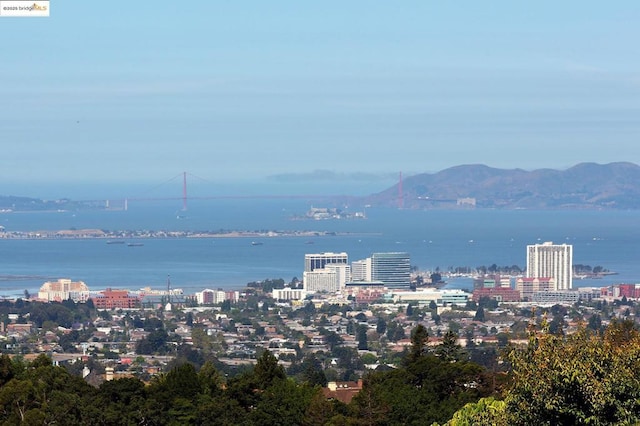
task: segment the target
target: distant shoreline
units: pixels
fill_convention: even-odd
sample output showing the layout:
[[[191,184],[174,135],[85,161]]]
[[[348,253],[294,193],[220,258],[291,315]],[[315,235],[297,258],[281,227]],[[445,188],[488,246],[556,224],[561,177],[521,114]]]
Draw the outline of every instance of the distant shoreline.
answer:
[[[6,231],[0,232],[0,240],[50,240],[73,239],[101,239],[113,241],[123,241],[127,239],[165,239],[188,238],[266,238],[289,237],[302,237],[309,238],[339,236],[350,236],[381,235],[381,233],[362,233],[319,231],[278,231],[274,230],[266,231],[241,231],[237,230],[221,231],[176,231],[162,230],[158,231],[146,230],[106,231],[98,229],[80,229],[75,230],[29,231]]]

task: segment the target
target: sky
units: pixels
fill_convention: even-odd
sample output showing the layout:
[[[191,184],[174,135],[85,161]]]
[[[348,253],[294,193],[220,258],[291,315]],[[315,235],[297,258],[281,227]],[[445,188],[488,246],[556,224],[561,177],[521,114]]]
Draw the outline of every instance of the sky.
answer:
[[[350,174],[380,176],[434,172],[460,164],[484,164],[500,168],[566,168],[581,162],[640,161],[640,25],[639,1],[435,2],[321,1],[227,1],[85,2],[53,0],[48,18],[0,18],[0,195],[22,191],[41,196],[46,192],[70,193],[76,188],[104,188],[127,184],[153,187],[185,171],[217,185],[240,181],[259,181],[273,175],[292,174],[299,183],[318,178],[317,170],[326,170],[349,179]]]

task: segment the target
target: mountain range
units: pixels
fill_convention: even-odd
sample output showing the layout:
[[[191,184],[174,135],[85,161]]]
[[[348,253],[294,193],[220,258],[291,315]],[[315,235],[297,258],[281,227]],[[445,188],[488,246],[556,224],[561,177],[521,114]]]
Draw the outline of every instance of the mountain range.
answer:
[[[500,169],[482,165],[462,165],[449,168],[433,174],[426,173],[410,176],[399,183],[381,192],[367,197],[366,202],[373,205],[396,205],[406,208],[444,208],[455,207],[550,209],[588,208],[601,209],[640,209],[640,166],[627,162],[616,162],[607,164],[581,163],[565,170],[541,169],[529,171],[518,169]]]
[[[629,162],[616,162],[608,164],[580,163],[566,170],[540,169],[528,171],[521,169],[499,169],[480,164],[455,166],[435,173],[423,173],[410,176],[383,191],[366,196],[344,196],[334,200],[338,204],[357,204],[380,206],[395,206],[412,209],[447,208],[560,209],[640,209],[640,166]],[[103,209],[107,208],[103,203],[92,201],[74,201],[69,199],[45,200],[25,197],[0,195],[0,211],[64,210]],[[307,181],[329,181],[346,185],[345,180],[353,179],[353,175],[341,175],[324,171],[318,171],[306,176]],[[294,176],[296,181],[304,180],[303,176],[281,175],[276,180],[290,181]],[[363,179],[371,178],[363,175]]]

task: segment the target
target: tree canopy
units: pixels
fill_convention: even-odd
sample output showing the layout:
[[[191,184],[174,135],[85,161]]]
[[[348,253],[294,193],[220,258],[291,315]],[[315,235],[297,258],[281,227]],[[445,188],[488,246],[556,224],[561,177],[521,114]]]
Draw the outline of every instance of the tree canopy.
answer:
[[[261,352],[254,366],[226,380],[211,361],[189,362],[190,356],[180,356],[171,368],[146,384],[136,378],[118,379],[93,387],[67,370],[53,365],[51,359],[42,354],[29,363],[0,355],[0,424],[137,425],[255,425],[332,425],[421,425],[426,424],[473,425],[479,424],[510,425],[638,424],[640,420],[640,333],[631,321],[613,320],[603,333],[584,327],[572,334],[551,333],[544,317],[540,329],[530,326],[528,346],[505,348],[503,359],[509,367],[508,373],[495,373],[469,360],[470,356],[457,343],[457,334],[448,331],[440,345],[429,345],[428,329],[419,324],[411,334],[411,346],[404,354],[404,361],[396,368],[364,374],[362,388],[349,404],[327,399],[321,388],[327,381],[322,362],[324,354],[306,355],[290,378],[276,357],[268,351]],[[337,366],[350,378],[364,366],[356,348],[336,345]],[[495,386],[497,376],[502,386]]]

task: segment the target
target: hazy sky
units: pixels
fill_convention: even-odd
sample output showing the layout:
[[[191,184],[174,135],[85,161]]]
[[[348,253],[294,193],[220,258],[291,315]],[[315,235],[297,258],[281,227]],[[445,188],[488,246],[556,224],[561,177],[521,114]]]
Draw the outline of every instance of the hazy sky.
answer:
[[[9,192],[14,184],[142,182],[159,183],[185,170],[212,181],[259,177],[286,172],[302,173],[322,169],[338,172],[412,173],[433,172],[458,164],[482,163],[501,168],[566,168],[579,162],[640,161],[640,1],[435,2],[421,1],[386,2],[368,1],[141,1],[84,2],[52,0],[50,18],[0,18],[0,194]]]

